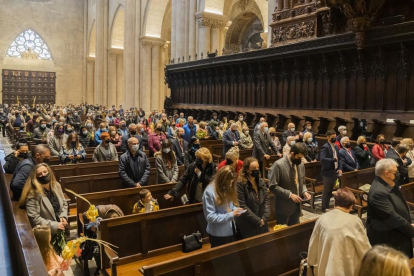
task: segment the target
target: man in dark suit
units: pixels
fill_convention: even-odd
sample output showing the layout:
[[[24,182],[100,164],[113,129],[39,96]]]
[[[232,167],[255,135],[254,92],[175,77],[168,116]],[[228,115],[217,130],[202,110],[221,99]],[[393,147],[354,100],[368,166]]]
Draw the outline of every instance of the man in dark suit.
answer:
[[[254,145],[253,150],[253,157],[254,157],[259,161],[260,173],[262,173],[263,162],[263,158],[269,159],[271,154],[271,151],[269,147],[271,147],[274,152],[279,152],[277,148],[276,147],[275,143],[272,143],[270,139],[270,135],[268,133],[268,123],[263,121],[260,125],[259,129],[254,133],[253,142]]]
[[[392,141],[392,146],[389,150],[386,155],[386,158],[392,159],[397,162],[398,166],[397,168],[399,172],[400,176],[398,183],[395,184],[400,185],[408,183],[409,183],[409,179],[408,168],[406,168],[412,164],[412,159],[405,157],[409,150],[408,147],[404,144],[399,143],[402,139],[398,137],[394,137]],[[398,141],[399,139],[398,144],[397,143],[397,139]]]
[[[174,151],[177,158],[177,165],[179,166],[184,165],[184,158],[185,152],[188,146],[188,142],[184,140],[184,138],[185,132],[183,128],[178,128],[177,139],[171,139],[171,142],[173,146],[173,151]]]
[[[410,216],[409,209],[400,191],[399,186],[395,184],[398,183],[399,173],[397,167],[398,163],[391,159],[384,159],[377,162],[375,169],[376,178],[371,185],[368,197],[367,226],[367,235],[372,246],[379,244],[385,244],[390,246],[405,253],[409,258],[413,258],[413,251],[412,238],[414,238],[414,228]]]
[[[339,168],[339,164],[338,160],[339,156],[339,152],[338,148],[335,144],[336,140],[336,134],[333,130],[329,130],[326,135],[328,140],[328,142],[323,145],[321,149],[321,159],[322,167],[321,174],[323,179],[323,183],[324,187],[322,195],[322,212],[326,212],[329,207],[330,198],[332,197],[332,192],[335,184],[338,177],[338,174],[342,174],[342,172]]]
[[[348,137],[344,137],[341,139],[341,143],[342,147],[339,151],[339,169],[343,172],[348,172],[353,171],[361,169],[360,168],[355,152],[352,150],[349,138]]]
[[[238,125],[235,123],[233,123],[229,129],[224,132],[222,137],[223,147],[223,156],[225,156],[228,150],[234,146],[238,146],[240,139],[240,137],[238,129]]]
[[[278,160],[272,165],[269,175],[270,179],[269,188],[276,196],[275,203],[276,220],[277,224],[287,224],[288,226],[298,224],[301,211],[301,203],[304,199],[308,201],[311,197],[307,190],[305,183],[305,170],[304,165],[301,160],[307,155],[307,147],[302,143],[295,143],[290,150],[290,154]]]
[[[127,152],[128,150],[128,139],[132,137],[134,137],[138,139],[139,143],[139,150],[143,151],[142,150],[142,139],[137,133],[137,125],[133,124],[130,124],[128,128],[129,128],[129,134],[124,136],[122,136],[121,143],[121,149],[123,153]]]
[[[288,124],[288,127],[286,131],[284,131],[282,135],[283,141],[285,144],[287,141],[287,137],[292,136],[296,136],[295,125],[295,124],[291,122],[291,123]]]

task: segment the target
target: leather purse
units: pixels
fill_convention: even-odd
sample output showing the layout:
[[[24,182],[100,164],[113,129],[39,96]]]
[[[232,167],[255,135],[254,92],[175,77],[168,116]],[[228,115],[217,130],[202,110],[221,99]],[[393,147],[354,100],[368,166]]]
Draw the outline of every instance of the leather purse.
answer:
[[[182,242],[182,251],[185,253],[191,252],[202,248],[202,236],[200,232],[196,232],[198,233],[194,233],[188,236],[184,235]]]

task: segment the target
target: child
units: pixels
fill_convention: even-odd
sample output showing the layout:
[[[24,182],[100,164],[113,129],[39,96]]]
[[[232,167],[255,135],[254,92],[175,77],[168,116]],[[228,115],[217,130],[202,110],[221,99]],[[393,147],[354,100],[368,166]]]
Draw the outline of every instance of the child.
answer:
[[[45,265],[48,271],[48,276],[55,276],[74,275],[70,267],[70,261],[63,261],[63,259],[56,254],[50,242],[51,240],[51,232],[49,227],[37,225],[33,230],[39,248]]]
[[[151,192],[147,189],[142,189],[140,192],[140,196],[141,200],[140,200],[134,205],[133,210],[133,214],[150,212],[159,210],[159,206],[157,200],[152,198],[152,196]]]

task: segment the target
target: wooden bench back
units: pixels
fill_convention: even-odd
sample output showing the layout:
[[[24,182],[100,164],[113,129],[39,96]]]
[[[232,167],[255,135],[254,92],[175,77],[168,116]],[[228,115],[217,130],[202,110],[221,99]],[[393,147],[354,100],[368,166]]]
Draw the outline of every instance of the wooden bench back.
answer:
[[[309,178],[316,179],[321,173],[321,169],[322,165],[320,161],[316,162],[312,162],[308,163],[305,164],[305,176]]]
[[[414,203],[414,182],[406,184],[405,184],[401,186],[401,192],[403,195],[405,200],[410,203]]]
[[[142,269],[144,276],[171,275],[189,276],[192,275],[209,275],[213,276],[217,275],[298,275],[299,265],[301,259],[300,252],[307,252],[309,244],[310,237],[314,228],[315,220],[313,220],[284,229],[250,238],[230,244],[187,256],[182,257],[143,267]]]
[[[269,159],[263,158],[263,160],[262,177],[266,179],[268,178],[268,173],[270,169],[274,163],[275,162],[280,158],[276,155],[271,155]]]
[[[94,174],[113,172],[118,172],[119,165],[118,161],[109,161],[105,162],[94,163],[94,162],[90,163],[70,164],[62,166],[63,165],[52,165],[51,167],[54,172],[56,179],[59,181],[61,177],[76,176]]]
[[[222,140],[200,140],[200,145],[201,147],[205,147],[209,149],[210,151],[211,153],[212,151],[211,146],[214,145],[223,145]],[[221,153],[220,155],[222,155]]]
[[[59,157],[60,156],[51,156],[48,163],[49,166],[56,165],[60,165],[61,163]],[[93,162],[92,159],[92,154],[87,154],[85,160],[81,162],[84,163],[89,163]]]
[[[356,190],[361,186],[365,184],[371,184],[375,178],[375,168],[368,168],[370,169],[365,169],[351,172],[343,173],[341,177],[340,178],[341,182],[341,186],[342,188],[347,187]]]
[[[245,158],[252,157],[253,153],[253,150],[251,149],[243,149],[245,150],[240,150],[239,153],[239,160],[245,161],[243,160],[247,159]]]

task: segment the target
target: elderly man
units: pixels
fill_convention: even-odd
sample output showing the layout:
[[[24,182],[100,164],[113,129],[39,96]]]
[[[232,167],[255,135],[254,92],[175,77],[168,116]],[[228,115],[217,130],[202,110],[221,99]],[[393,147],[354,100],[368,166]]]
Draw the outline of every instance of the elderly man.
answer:
[[[139,143],[139,149],[142,150],[142,141],[141,137],[137,134],[137,125],[135,124],[130,124],[129,127],[129,134],[125,136],[122,136],[121,147],[122,152],[124,153],[128,151],[128,145],[127,145],[129,138],[134,137],[138,139]]]
[[[360,169],[360,167],[357,159],[354,150],[352,150],[349,138],[345,136],[341,139],[340,144],[341,142],[342,147],[339,151],[339,169],[343,172],[348,172],[358,170]]]
[[[254,133],[259,130],[261,123],[265,122],[266,121],[264,117],[262,117],[258,120],[260,121],[255,125],[254,129]]]
[[[140,147],[138,138],[132,137],[127,140],[128,151],[121,155],[119,159],[119,175],[122,180],[123,188],[128,188],[139,187],[148,185],[148,180],[151,168],[150,164],[147,157],[145,153],[139,150]]]
[[[308,201],[311,197],[307,190],[305,182],[305,168],[302,162],[302,158],[307,155],[307,147],[302,143],[297,143],[291,147],[289,156],[285,156],[273,163],[269,173],[269,188],[276,196],[275,202],[276,220],[277,224],[285,224],[289,226],[299,223],[299,219],[301,212],[301,203],[304,199]]]
[[[259,161],[260,173],[262,173],[263,162],[263,158],[269,159],[271,154],[271,148],[274,152],[278,152],[276,145],[273,142],[272,144],[270,136],[268,133],[268,124],[267,122],[263,122],[260,126],[258,131],[254,133],[253,141],[254,145],[253,150],[253,157],[254,157]]]
[[[194,125],[194,120],[192,116],[189,116],[187,122],[188,123],[184,125],[183,128],[185,132],[184,138],[188,143],[192,137],[196,136],[197,128],[195,124]]]
[[[177,133],[177,139],[172,139],[171,141],[173,150],[175,153],[176,158],[177,156],[177,165],[179,166],[184,165],[184,160],[185,152],[188,146],[188,142],[184,140],[184,138],[185,132],[183,128],[178,128]]]
[[[95,143],[97,144],[99,144],[103,141],[100,138],[102,133],[107,132],[108,132],[107,128],[106,127],[106,123],[102,122],[101,124],[100,122],[100,127],[95,133]]]
[[[339,133],[336,137],[336,141],[335,143],[338,147],[340,150],[342,147],[341,142],[340,142],[343,137],[347,136],[347,131],[346,126],[341,125],[341,126],[338,127],[338,131]]]
[[[119,125],[118,134],[118,135],[124,137],[122,136],[127,136],[128,134],[128,129],[126,123],[126,121],[125,120],[121,120]]]
[[[399,188],[398,184],[399,173],[397,168],[398,163],[391,159],[384,159],[376,162],[375,173],[376,177],[371,185],[368,197],[367,226],[367,235],[372,246],[379,244],[386,244],[396,249],[405,253],[409,258],[413,258],[413,251],[412,238],[414,238],[414,227],[411,221],[409,209]]]
[[[308,261],[309,265],[314,266],[314,275],[327,275],[344,276],[353,275],[359,266],[364,255],[371,247],[362,222],[357,216],[349,214],[355,203],[355,196],[350,190],[339,188],[335,195],[334,210],[322,215],[317,221],[310,239],[308,254]],[[342,257],[346,254],[346,258]]]
[[[184,120],[184,123],[188,122],[187,121],[184,116],[184,113],[181,112],[179,116],[180,117],[176,119],[176,124],[178,124],[181,119]]]
[[[387,158],[395,160],[397,162],[398,166],[397,168],[399,172],[399,179],[397,185],[400,185],[405,184],[409,182],[408,168],[412,163],[412,159],[405,157],[409,150],[408,147],[404,144],[396,144],[398,145],[394,146],[387,152],[386,157]]]
[[[288,126],[287,130],[283,132],[282,136],[283,138],[283,140],[286,144],[287,140],[287,137],[292,136],[296,136],[296,131],[295,124],[291,122],[291,123],[288,124]]]
[[[229,129],[224,132],[222,137],[223,147],[223,156],[225,156],[228,150],[234,146],[236,146],[238,147],[240,139],[240,135],[238,130],[238,126],[237,123],[233,123],[230,127]]]
[[[19,200],[24,186],[31,172],[35,165],[43,162],[47,163],[50,157],[50,152],[49,148],[45,145],[39,143],[32,151],[31,156],[24,160],[19,163],[14,171],[13,176],[10,182],[10,186],[13,193],[13,200],[17,201]]]

